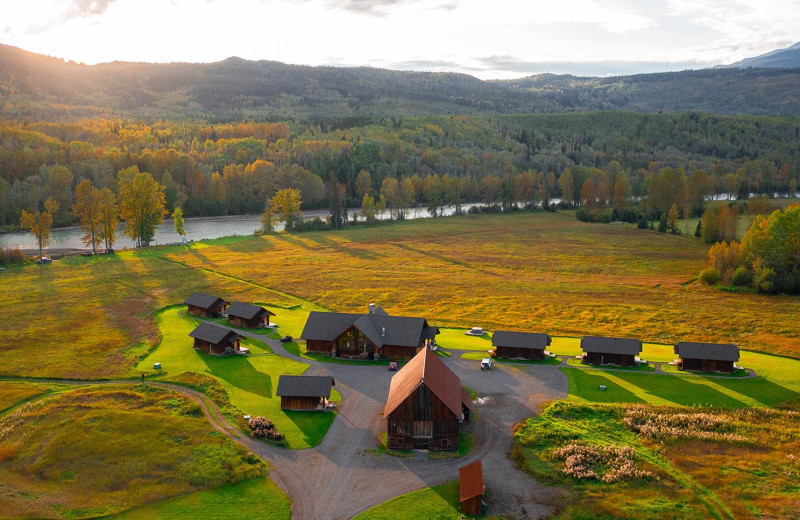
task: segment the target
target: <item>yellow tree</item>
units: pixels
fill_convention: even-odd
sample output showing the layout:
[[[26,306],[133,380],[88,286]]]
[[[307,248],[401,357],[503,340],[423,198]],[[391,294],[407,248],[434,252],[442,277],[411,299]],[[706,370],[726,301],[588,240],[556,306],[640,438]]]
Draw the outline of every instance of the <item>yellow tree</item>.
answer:
[[[140,171],[134,166],[120,171],[119,176],[119,214],[126,224],[124,233],[134,240],[137,247],[149,245],[154,236],[157,226],[162,223],[166,212],[164,186],[155,181],[151,174]]]
[[[302,215],[300,209],[302,203],[300,190],[288,188],[279,191],[270,199],[269,204],[273,214],[280,214],[279,221],[285,221],[285,230],[290,230],[294,228],[296,224],[302,220]]]
[[[59,208],[59,203],[49,197],[44,203],[45,211],[36,211],[29,213],[23,210],[20,217],[20,225],[22,229],[29,229],[31,234],[37,239],[39,250],[39,256],[42,256],[43,249],[49,245],[50,237],[50,233],[53,221],[53,215]]]
[[[99,200],[101,215],[101,236],[105,243],[105,248],[107,252],[112,248],[116,238],[116,231],[118,224],[118,207],[116,203],[116,198],[109,188],[102,188],[99,192]]]
[[[91,246],[93,253],[96,253],[96,246],[102,241],[102,208],[101,204],[100,191],[94,187],[89,179],[85,179],[77,185],[75,192],[76,201],[72,206],[72,210],[79,223],[80,228],[84,231],[83,242],[86,246]]]
[[[677,203],[673,203],[669,210],[668,215],[668,224],[673,234],[677,234],[678,232],[677,221],[679,217],[679,211]]]
[[[184,244],[187,242],[185,237],[186,233],[184,227],[184,219],[182,210],[180,207],[176,207],[173,212],[172,216],[176,233],[181,237]]]
[[[630,183],[627,177],[623,172],[617,175],[614,185],[614,193],[613,195],[615,208],[621,216],[627,207],[628,201],[632,192]]]

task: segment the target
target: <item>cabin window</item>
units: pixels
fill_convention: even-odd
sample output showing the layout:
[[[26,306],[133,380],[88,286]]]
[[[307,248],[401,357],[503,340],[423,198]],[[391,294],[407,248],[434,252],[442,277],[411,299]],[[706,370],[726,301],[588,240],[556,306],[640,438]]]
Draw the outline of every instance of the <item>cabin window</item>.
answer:
[[[441,439],[441,447],[449,447],[450,445],[450,440],[448,439]]]

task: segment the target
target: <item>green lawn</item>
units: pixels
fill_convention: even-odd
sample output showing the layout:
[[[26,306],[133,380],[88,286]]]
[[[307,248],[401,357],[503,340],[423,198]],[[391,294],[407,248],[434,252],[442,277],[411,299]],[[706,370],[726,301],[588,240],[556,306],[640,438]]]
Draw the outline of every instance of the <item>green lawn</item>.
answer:
[[[379,505],[356,516],[354,520],[417,520],[421,519],[434,520],[457,520],[464,517],[458,510],[458,481],[453,481],[444,484],[427,488],[400,496]]]
[[[262,355],[217,357],[196,351],[188,335],[197,324],[197,320],[181,314],[183,306],[167,308],[155,316],[162,338],[157,347],[138,364],[138,370],[152,372],[153,363],[160,362],[164,371],[171,376],[184,372],[194,372],[211,376],[217,379],[229,395],[232,404],[246,414],[268,416],[286,436],[288,446],[294,449],[300,449],[318,445],[335,417],[333,412],[320,413],[310,412],[285,412],[280,410],[280,399],[274,395],[280,374],[302,375],[309,365],[277,355],[266,353]],[[255,353],[267,352],[261,341],[247,339],[241,342]],[[339,393],[334,391],[333,400],[339,400]]]
[[[493,363],[523,364],[540,365],[559,365],[561,362],[560,358],[547,357],[542,360],[513,360],[498,358],[493,358]],[[461,355],[461,359],[478,361],[488,356],[488,353],[478,352],[466,352]]]
[[[268,478],[258,478],[231,485],[226,485],[216,489],[202,491],[154,503],[111,517],[116,520],[139,520],[185,518],[223,518],[233,520],[249,520],[255,518],[268,518],[272,520],[288,520],[291,516],[290,502],[284,493]]]
[[[583,363],[582,360],[575,358],[571,358],[567,360],[567,365],[578,368],[586,368],[604,370],[622,370],[634,372],[651,372],[655,371],[655,367],[650,364],[636,364],[635,366],[629,367],[602,365],[594,365]]]
[[[478,337],[464,334],[469,329],[447,328],[440,328],[440,334],[436,336],[436,341],[439,346],[446,349],[464,350],[481,351],[485,352],[492,349],[492,334],[487,332],[482,336]]]

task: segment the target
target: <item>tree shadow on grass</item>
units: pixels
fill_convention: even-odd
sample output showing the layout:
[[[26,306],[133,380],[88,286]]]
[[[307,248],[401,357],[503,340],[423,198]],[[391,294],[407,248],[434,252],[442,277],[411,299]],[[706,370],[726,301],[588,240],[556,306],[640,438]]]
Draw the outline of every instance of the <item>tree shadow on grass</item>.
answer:
[[[585,370],[576,368],[562,368],[561,370],[566,374],[569,380],[569,396],[585,400],[591,402],[614,403],[645,403],[646,401],[630,391],[620,386],[618,383],[614,382],[605,375],[596,371]],[[606,390],[600,390],[601,385],[606,387]]]
[[[694,382],[686,378],[656,375],[649,376],[640,373],[638,378],[628,378],[626,373],[620,376],[649,394],[678,405],[709,405],[732,408],[740,408],[748,405],[733,396],[721,392],[700,382]]]
[[[203,354],[201,358],[208,368],[209,373],[237,388],[269,399],[273,397],[273,385],[270,375],[256,369],[247,358],[238,355],[223,357],[219,357]]]
[[[287,416],[304,435],[303,439],[309,446],[315,446],[322,442],[325,435],[336,417],[335,413],[327,411],[284,411],[283,413]]]
[[[320,233],[304,235],[303,239],[287,234],[282,234],[279,239],[295,246],[310,250],[317,248],[307,242],[312,242],[320,247],[334,250],[345,255],[364,260],[375,260],[384,256],[376,252],[353,247],[349,247]]]

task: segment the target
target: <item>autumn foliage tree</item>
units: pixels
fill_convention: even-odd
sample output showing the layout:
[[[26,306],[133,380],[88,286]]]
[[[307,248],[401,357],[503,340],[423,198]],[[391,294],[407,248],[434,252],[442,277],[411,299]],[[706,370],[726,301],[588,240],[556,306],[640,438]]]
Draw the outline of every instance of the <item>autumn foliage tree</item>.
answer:
[[[44,211],[36,211],[29,213],[23,210],[20,217],[20,227],[23,229],[29,229],[31,234],[36,238],[39,249],[39,256],[42,256],[43,249],[49,245],[51,228],[53,223],[53,215],[59,208],[59,203],[52,198],[48,198],[44,204]]]
[[[116,200],[116,197],[109,188],[102,188],[98,194],[99,203],[101,215],[101,236],[104,242],[107,251],[112,248],[116,240],[116,230],[118,225],[119,211]]]
[[[126,224],[124,233],[134,241],[137,247],[149,245],[153,238],[158,225],[162,223],[166,213],[165,204],[165,187],[158,183],[148,172],[139,172],[138,167],[133,166],[119,172],[119,214]]]
[[[103,235],[102,231],[103,223],[103,216],[101,196],[100,190],[94,187],[89,179],[85,179],[77,185],[75,192],[75,202],[72,206],[72,211],[79,222],[80,228],[85,232],[82,241],[87,246],[91,246],[93,253],[96,253],[96,246],[101,243]]]
[[[302,221],[302,214],[300,210],[302,202],[300,190],[289,188],[280,190],[270,199],[269,204],[272,214],[276,216],[278,221],[284,221],[286,230],[294,229],[298,223]]]

